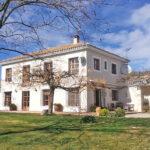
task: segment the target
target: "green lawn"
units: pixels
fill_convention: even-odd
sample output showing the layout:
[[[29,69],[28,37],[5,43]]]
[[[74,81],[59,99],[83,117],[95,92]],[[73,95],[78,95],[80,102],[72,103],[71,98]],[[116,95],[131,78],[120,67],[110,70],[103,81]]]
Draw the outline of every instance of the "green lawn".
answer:
[[[97,123],[91,124],[80,124],[80,116],[55,116],[57,115],[49,116],[42,116],[35,114],[20,114],[0,113],[0,150],[33,150],[68,150],[101,150],[150,150],[150,119],[131,119],[123,118],[117,119],[113,118],[97,118]]]

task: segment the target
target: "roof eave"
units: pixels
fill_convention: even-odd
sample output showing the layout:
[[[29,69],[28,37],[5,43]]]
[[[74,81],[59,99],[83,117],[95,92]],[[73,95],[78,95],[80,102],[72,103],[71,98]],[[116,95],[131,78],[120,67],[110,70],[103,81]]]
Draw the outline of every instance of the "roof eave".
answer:
[[[25,58],[21,58],[17,60],[15,60],[1,61],[0,64],[1,66],[13,64],[26,61],[38,60],[42,60],[42,58],[45,58],[59,55],[66,54],[72,52],[84,50],[87,48],[87,45],[84,45],[79,47],[73,48],[66,50],[60,52],[60,51],[55,52],[42,55],[38,57],[39,56],[35,57],[31,57],[27,56]]]
[[[131,61],[130,60],[126,58],[122,57],[118,55],[105,50],[97,47],[90,44],[88,44],[88,46],[98,51],[104,52],[106,54],[112,56],[110,57],[114,56],[113,57],[123,61],[127,63]]]

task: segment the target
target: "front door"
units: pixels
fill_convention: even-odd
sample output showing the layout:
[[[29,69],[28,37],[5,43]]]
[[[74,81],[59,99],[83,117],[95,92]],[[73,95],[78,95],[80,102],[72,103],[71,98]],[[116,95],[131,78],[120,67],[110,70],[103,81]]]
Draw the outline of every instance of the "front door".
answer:
[[[30,95],[29,91],[23,91],[22,94],[22,110],[24,111],[28,111],[29,109],[29,105]]]
[[[102,95],[101,89],[96,89],[95,92],[95,102],[96,106],[101,107],[102,106],[101,93]]]
[[[50,90],[43,90],[43,106],[48,105],[49,105],[49,104],[51,101]]]

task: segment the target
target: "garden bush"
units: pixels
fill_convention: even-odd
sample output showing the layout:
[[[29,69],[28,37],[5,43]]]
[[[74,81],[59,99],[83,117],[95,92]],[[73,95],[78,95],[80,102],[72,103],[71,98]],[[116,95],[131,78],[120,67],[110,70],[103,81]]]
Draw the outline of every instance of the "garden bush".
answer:
[[[90,108],[90,112],[96,112],[96,106],[94,105],[93,104]]]
[[[81,118],[80,122],[83,123],[96,123],[96,118],[93,116],[85,116]]]
[[[11,111],[16,111],[17,110],[17,106],[13,103],[12,104],[11,103],[9,107]]]
[[[63,107],[62,104],[58,103],[56,104],[54,104],[54,110],[58,112],[62,112],[63,111]]]
[[[106,108],[102,108],[104,109],[100,109],[100,111],[99,115],[102,116],[109,116],[110,113],[108,109]]]
[[[116,109],[115,110],[115,116],[118,117],[124,117],[125,115],[125,110],[119,107]]]

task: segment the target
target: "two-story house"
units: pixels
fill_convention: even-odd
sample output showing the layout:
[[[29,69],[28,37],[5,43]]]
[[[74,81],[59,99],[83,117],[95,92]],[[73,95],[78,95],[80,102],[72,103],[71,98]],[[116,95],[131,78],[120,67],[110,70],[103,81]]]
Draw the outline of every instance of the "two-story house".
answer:
[[[127,74],[128,70],[127,71],[128,60],[115,54],[106,51],[94,46],[87,43],[83,43],[79,41],[79,36],[76,36],[74,39],[72,44],[64,45],[52,48],[49,48],[45,50],[41,50],[37,52],[31,54],[40,56],[42,59],[34,59],[33,57],[23,56],[14,57],[0,62],[2,68],[1,75],[1,89],[0,108],[7,109],[11,102],[12,103],[16,104],[19,111],[25,110],[28,111],[41,111],[47,108],[48,102],[48,98],[50,98],[48,90],[49,90],[48,85],[35,86],[31,87],[25,86],[26,87],[21,87],[13,82],[15,80],[18,78],[25,82],[30,79],[24,74],[28,72],[38,64],[42,65],[49,64],[52,62],[54,67],[63,71],[67,71],[70,69],[77,71],[81,76],[87,77],[94,81],[99,80],[104,80],[106,84],[104,87],[98,86],[94,89],[88,88],[79,93],[74,93],[57,88],[54,94],[54,103],[59,103],[63,105],[63,112],[77,112],[81,110],[84,111],[90,111],[90,107],[93,105],[104,107],[109,107],[119,101],[126,103],[127,91],[126,84],[118,81]],[[19,76],[16,71],[18,68],[22,70],[22,80]]]

